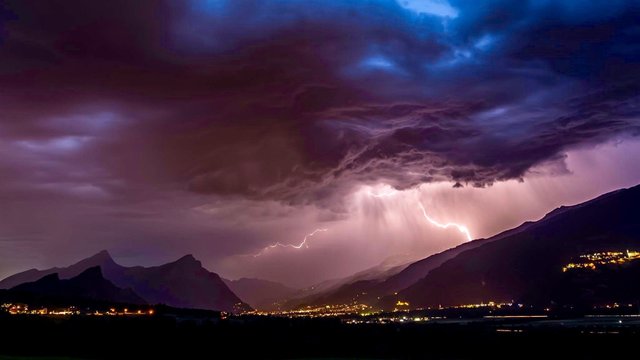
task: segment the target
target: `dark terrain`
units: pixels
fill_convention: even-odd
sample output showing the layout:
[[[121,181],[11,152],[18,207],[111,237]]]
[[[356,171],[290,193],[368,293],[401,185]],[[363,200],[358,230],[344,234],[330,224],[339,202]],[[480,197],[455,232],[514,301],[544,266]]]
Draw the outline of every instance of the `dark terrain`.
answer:
[[[624,354],[636,346],[640,330],[638,325],[618,325],[617,321],[577,323],[573,326],[545,325],[541,322],[511,321],[426,324],[346,325],[336,318],[321,320],[271,318],[191,319],[183,320],[171,317],[138,318],[134,319],[85,317],[58,319],[42,317],[0,316],[0,327],[13,330],[3,335],[3,344],[0,355],[41,356],[64,356],[91,359],[136,358],[140,359],[159,358],[245,358],[268,359],[320,358],[433,359],[476,359],[481,358],[502,359],[525,358],[539,359],[564,357],[575,359],[607,359]]]
[[[619,190],[578,205],[558,209],[541,220],[530,225],[524,230],[461,253],[430,272],[423,278],[398,294],[397,298],[410,302],[412,307],[445,306],[493,301],[500,302],[516,302],[538,305],[551,304],[588,305],[617,302],[636,302],[640,300],[639,264],[634,261],[621,265],[607,266],[594,270],[562,272],[562,267],[580,255],[594,252],[636,250],[640,249],[640,185],[629,189]]]

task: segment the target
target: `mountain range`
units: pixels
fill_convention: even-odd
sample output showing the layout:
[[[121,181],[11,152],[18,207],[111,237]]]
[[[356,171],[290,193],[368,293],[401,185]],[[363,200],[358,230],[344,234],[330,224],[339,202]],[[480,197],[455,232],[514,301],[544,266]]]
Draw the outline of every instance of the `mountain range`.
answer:
[[[71,299],[75,300],[80,299],[94,301],[101,301],[113,303],[138,304],[146,304],[146,301],[139,296],[130,288],[122,289],[116,286],[111,282],[103,277],[100,267],[91,267],[71,279],[61,280],[57,273],[47,275],[33,282],[28,282],[15,286],[10,291],[15,294],[23,293],[42,298],[58,300]]]
[[[639,300],[640,288],[637,276],[640,264],[634,261],[626,261],[621,264],[611,264],[593,269],[562,271],[565,265],[585,255],[606,252],[622,252],[640,249],[640,185],[629,189],[619,190],[578,205],[558,209],[537,222],[530,224],[524,229],[461,253],[431,271],[418,281],[392,297],[391,304],[397,299],[408,302],[414,307],[465,304],[493,301],[498,302],[509,302],[514,301],[529,304],[573,304],[577,305],[635,301]]]
[[[95,255],[65,268],[53,268],[45,270],[32,269],[9,277],[0,282],[0,289],[12,288],[24,283],[37,281],[47,276],[54,274],[60,279],[71,279],[92,268],[99,267],[104,277],[118,287],[124,289],[129,288],[147,303],[152,304],[163,304],[179,308],[190,308],[225,311],[243,311],[251,308],[232,292],[218,275],[205,269],[200,262],[191,255],[187,255],[173,262],[158,266],[150,267],[135,266],[131,267],[125,267],[116,263],[107,251],[101,251]]]

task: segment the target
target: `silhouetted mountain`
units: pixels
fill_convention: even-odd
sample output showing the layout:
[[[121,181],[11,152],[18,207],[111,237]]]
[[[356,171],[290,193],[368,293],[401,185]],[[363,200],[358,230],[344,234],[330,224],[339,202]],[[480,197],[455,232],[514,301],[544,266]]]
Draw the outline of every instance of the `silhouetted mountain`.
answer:
[[[243,278],[236,280],[231,280],[223,279],[226,285],[237,295],[244,301],[256,309],[265,310],[278,310],[281,303],[293,295],[299,292],[299,290],[288,287],[280,283],[261,279]]]
[[[61,280],[57,273],[47,275],[34,282],[30,282],[18,285],[8,291],[15,293],[25,293],[53,299],[82,299],[106,302],[134,304],[145,304],[146,302],[131,289],[121,289],[108,280],[104,278],[100,267],[91,267],[73,278],[66,280]]]
[[[416,259],[406,254],[402,254],[389,257],[382,262],[376,265],[346,277],[326,280],[302,289],[293,299],[309,301],[327,294],[339,288],[355,282],[372,280],[381,281],[399,272]]]
[[[348,277],[343,279],[339,282],[339,286],[351,283],[366,281],[377,281],[375,282],[383,281],[401,272],[414,261],[419,257],[413,257],[406,255],[395,255],[387,258],[379,264],[354,274]]]
[[[640,250],[640,185],[629,189],[618,190],[578,205],[556,209],[541,220],[514,232],[459,253],[431,271],[423,278],[394,297],[386,298],[384,302],[388,307],[398,299],[409,302],[412,307],[442,306],[495,301],[516,301],[535,305],[555,303],[560,304],[583,304],[604,302],[640,300],[640,286],[637,280],[640,273],[640,264],[633,262],[625,264],[600,267],[596,270],[562,271],[563,266],[583,254],[606,251]]]
[[[525,230],[533,222],[526,222],[516,228],[506,231],[487,239],[480,239],[469,242],[417,261],[405,263],[401,265],[387,261],[380,265],[358,273],[319,292],[296,301],[289,301],[289,307],[296,307],[302,305],[312,305],[316,306],[323,305],[344,304],[354,301],[371,305],[377,303],[379,298],[386,295],[393,294],[412,285],[425,276],[432,270],[438,267],[448,260],[453,258],[462,252]],[[379,271],[385,264],[388,266],[385,271]]]
[[[126,284],[131,287],[144,298],[151,303],[162,303],[175,307],[208,309],[212,310],[233,311],[245,310],[250,308],[231,291],[218,275],[203,268],[201,263],[191,255],[187,255],[174,262],[154,267],[133,267],[119,273],[111,275],[115,284]]]
[[[534,222],[526,222],[515,228],[508,230],[487,239],[479,239],[465,243],[415,262],[409,265],[399,273],[392,276],[377,286],[373,291],[376,295],[389,294],[397,292],[404,289],[413,284],[427,275],[434,269],[463,252],[480,246],[526,230]]]
[[[55,267],[50,269],[43,270],[31,269],[8,277],[1,281],[0,282],[0,289],[8,289],[23,283],[35,281],[47,275],[57,273],[61,279],[69,279],[78,275],[91,267],[99,266],[105,272],[109,272],[115,268],[120,267],[113,260],[110,255],[106,250],[104,250],[92,256],[68,267],[62,268]]]
[[[368,298],[368,291],[378,284],[403,270],[411,263],[412,259],[409,255],[402,254],[389,257],[379,264],[356,273],[347,277],[338,279],[327,280],[308,288],[303,289],[289,298],[282,306],[286,309],[293,309],[301,306],[314,305],[341,304],[346,301],[349,302],[355,299],[364,300],[363,294]]]
[[[100,266],[105,278],[122,288],[131,288],[150,304],[164,304],[175,307],[228,311],[240,310],[249,308],[224,283],[217,274],[208,271],[191,255],[185,256],[174,262],[159,266],[151,267],[125,267],[115,263],[107,251],[102,251],[97,254],[65,268],[54,268],[46,270],[31,270],[11,276],[0,282],[0,287],[12,287],[21,283],[34,281],[53,273],[57,273],[61,279],[68,279],[77,275],[87,269],[96,266]]]

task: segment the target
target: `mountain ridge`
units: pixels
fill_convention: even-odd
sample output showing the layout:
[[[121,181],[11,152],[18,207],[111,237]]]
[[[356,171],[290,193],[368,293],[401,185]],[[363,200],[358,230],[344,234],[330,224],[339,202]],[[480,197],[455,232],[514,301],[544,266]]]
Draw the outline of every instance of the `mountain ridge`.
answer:
[[[76,276],[69,279],[60,279],[59,274],[55,273],[49,274],[33,282],[24,283],[11,288],[9,291],[16,293],[27,293],[38,296],[52,298],[62,299],[66,298],[73,299],[82,299],[98,301],[133,304],[146,304],[147,302],[143,299],[130,288],[123,289],[118,287],[104,277],[100,267],[91,267]]]
[[[397,299],[411,303],[412,307],[438,306],[495,301],[519,301],[538,304],[567,303],[585,301],[587,293],[599,293],[593,280],[602,275],[601,271],[563,273],[562,266],[583,254],[597,252],[640,248],[640,222],[637,217],[640,200],[640,185],[628,188],[616,190],[580,204],[556,209],[524,230],[464,252],[449,260],[417,282],[393,296],[388,297],[382,302],[388,309]],[[618,267],[616,274],[624,279],[635,266],[627,265]],[[640,290],[629,284],[629,293],[640,294]],[[580,289],[585,294],[567,293],[566,289]],[[611,294],[616,293],[617,289],[611,287]],[[610,284],[618,284],[613,277]],[[599,300],[607,299],[601,294]]]
[[[0,281],[0,289],[12,288],[20,284],[35,281],[43,277],[56,273],[62,280],[73,278],[89,268],[99,266],[105,278],[120,288],[132,288],[138,295],[151,304],[165,304],[171,306],[185,308],[197,308],[209,310],[218,310],[231,312],[245,310],[250,308],[228,288],[218,275],[205,269],[200,261],[190,254],[184,256],[172,262],[156,266],[147,267],[139,266],[127,267],[117,264],[113,259],[108,251],[103,250],[95,254],[66,267],[57,267],[41,270],[33,269],[12,275]]]

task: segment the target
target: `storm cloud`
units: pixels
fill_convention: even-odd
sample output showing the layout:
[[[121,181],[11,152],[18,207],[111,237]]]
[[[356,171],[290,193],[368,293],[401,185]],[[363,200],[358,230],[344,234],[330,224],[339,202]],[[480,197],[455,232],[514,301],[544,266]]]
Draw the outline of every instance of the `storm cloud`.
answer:
[[[638,133],[638,6],[633,2],[524,2],[450,3],[456,18],[427,12],[436,1],[386,2],[206,1],[165,3],[116,1],[102,4],[82,2],[54,1],[44,3],[8,2],[4,5],[1,72],[5,108],[2,127],[6,140],[40,143],[43,148],[87,147],[113,177],[179,184],[189,191],[296,201],[318,200],[354,183],[385,181],[400,189],[427,182],[444,180],[480,186],[523,176],[527,169],[578,143],[602,141],[619,132]],[[112,135],[104,129],[118,126]]]

